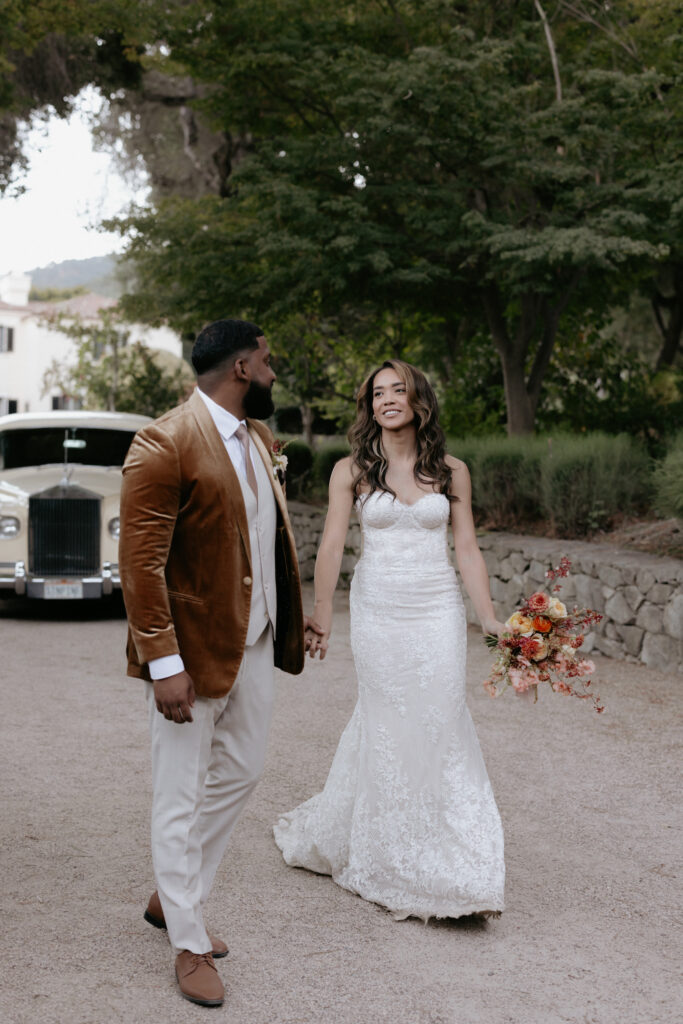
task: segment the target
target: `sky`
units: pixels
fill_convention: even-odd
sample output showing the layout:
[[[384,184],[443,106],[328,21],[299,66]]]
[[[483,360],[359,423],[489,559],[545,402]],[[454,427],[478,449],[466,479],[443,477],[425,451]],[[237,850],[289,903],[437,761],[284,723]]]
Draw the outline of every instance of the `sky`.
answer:
[[[48,123],[29,130],[25,149],[29,162],[28,173],[17,182],[28,190],[18,198],[0,197],[0,275],[13,271],[22,272],[63,260],[105,255],[122,249],[120,236],[97,231],[97,225],[102,219],[120,213],[133,199],[142,200],[145,191],[135,193],[118,172],[110,155],[94,151],[88,123],[88,112],[98,97],[86,90],[79,98],[78,107],[67,121],[53,116]]]

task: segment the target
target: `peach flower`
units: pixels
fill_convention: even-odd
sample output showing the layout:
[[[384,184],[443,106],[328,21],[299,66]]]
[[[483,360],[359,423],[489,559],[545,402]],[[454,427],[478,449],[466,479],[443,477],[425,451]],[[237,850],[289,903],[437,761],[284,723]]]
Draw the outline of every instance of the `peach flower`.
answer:
[[[517,611],[511,615],[505,623],[506,627],[514,633],[518,633],[526,635],[533,633],[533,624],[531,619]]]
[[[554,619],[559,618],[565,618],[567,615],[567,611],[566,606],[556,597],[554,596],[550,598],[547,610],[547,614],[549,617]]]

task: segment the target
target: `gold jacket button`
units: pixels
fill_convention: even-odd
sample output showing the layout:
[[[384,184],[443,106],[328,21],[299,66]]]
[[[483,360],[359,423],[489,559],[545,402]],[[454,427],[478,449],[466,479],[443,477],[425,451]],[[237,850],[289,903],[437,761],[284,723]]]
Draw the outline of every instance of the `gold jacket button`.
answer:
[[[249,586],[252,584],[252,578],[249,576],[244,576],[243,581],[244,585]]]

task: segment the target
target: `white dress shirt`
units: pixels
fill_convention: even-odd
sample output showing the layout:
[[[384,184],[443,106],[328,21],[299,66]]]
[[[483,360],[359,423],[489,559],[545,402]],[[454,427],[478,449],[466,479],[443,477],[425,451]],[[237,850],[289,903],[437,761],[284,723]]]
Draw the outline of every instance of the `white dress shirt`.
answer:
[[[215,402],[197,387],[197,392],[205,404],[220,435],[235,470],[243,480],[247,479],[244,447],[235,434],[240,425],[246,425],[246,421],[237,419],[233,414]],[[148,666],[152,680],[159,680],[184,671],[184,664],[182,658],[178,653],[154,659],[149,662]]]

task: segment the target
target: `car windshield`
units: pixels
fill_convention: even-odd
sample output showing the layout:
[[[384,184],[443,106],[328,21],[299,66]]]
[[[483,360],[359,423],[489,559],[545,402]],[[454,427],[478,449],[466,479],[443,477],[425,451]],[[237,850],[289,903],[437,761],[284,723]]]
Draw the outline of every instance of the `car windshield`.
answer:
[[[0,433],[0,468],[5,470],[50,463],[63,463],[67,454],[69,463],[103,466],[122,466],[127,452],[134,436],[135,431],[82,427],[35,427],[37,428],[7,430]]]

